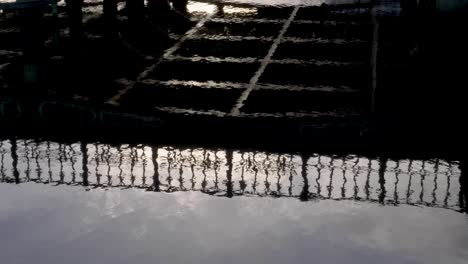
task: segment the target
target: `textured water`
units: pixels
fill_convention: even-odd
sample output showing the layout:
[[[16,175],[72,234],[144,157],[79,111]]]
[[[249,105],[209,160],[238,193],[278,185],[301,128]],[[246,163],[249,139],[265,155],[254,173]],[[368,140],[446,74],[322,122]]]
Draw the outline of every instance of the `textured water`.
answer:
[[[30,139],[0,139],[0,263],[130,263],[369,263],[468,263],[468,233],[466,211],[467,194],[461,161],[436,157],[425,159],[404,159],[349,155],[274,153],[257,150],[206,148],[202,146],[133,145],[96,142],[59,142]],[[217,74],[204,75],[198,72],[194,79],[145,80],[151,85],[162,84],[172,87],[200,87],[226,90],[226,94],[207,103],[201,101],[200,106],[216,114],[223,114],[231,109],[212,110],[221,105],[229,105],[219,98],[235,102],[237,90],[246,89],[245,83],[258,69],[257,63],[267,55],[275,38],[282,42],[271,59],[272,65],[265,81],[256,84],[263,91],[304,91],[311,87],[290,83],[308,78],[278,78],[286,65],[297,65],[296,76],[307,76],[307,72],[298,71],[306,65],[359,67],[367,47],[360,49],[366,38],[355,34],[353,23],[348,21],[344,32],[331,21],[321,22],[322,31],[303,30],[314,27],[314,21],[305,21],[301,13],[282,40],[278,36],[288,17],[280,17],[274,20],[258,16],[257,6],[243,5],[248,2],[260,5],[317,5],[325,1],[234,1],[242,5],[223,6],[224,18],[213,17],[202,30],[191,35],[170,54],[171,62],[188,61],[198,67],[206,62],[216,62],[216,69],[222,68],[220,63],[239,74],[234,81]],[[275,115],[278,102],[285,101],[285,93],[278,93],[276,97],[269,97],[273,110],[254,108],[268,106],[268,103],[249,105],[244,115],[263,114]],[[198,18],[215,14],[220,6],[211,3],[191,2],[188,10]],[[353,92],[349,87],[333,84],[312,87],[317,91]],[[85,11],[89,14],[102,12],[99,6],[89,6]],[[172,98],[172,94],[161,94],[156,100]],[[177,113],[181,108],[161,105]],[[247,80],[242,80],[241,71],[247,71]],[[235,20],[247,16],[248,23]],[[211,78],[222,78],[223,83],[214,82]],[[0,52],[1,56],[10,56],[8,52]],[[300,100],[292,100],[296,106]]]
[[[370,3],[370,0],[361,0],[363,1],[357,0],[205,0],[206,2],[221,3],[225,3],[225,4],[229,3],[242,4],[257,5],[280,6],[295,6],[299,5],[304,6],[312,6],[326,4],[343,4],[366,3]]]
[[[466,263],[468,259],[468,221],[464,209],[460,162],[436,158],[424,160],[412,159],[396,160],[349,155],[341,156],[332,155],[284,153],[151,145],[126,145],[17,139],[0,141],[0,260],[4,263],[60,263],[65,259],[70,263],[127,263],[133,261],[140,263],[311,263],[401,263],[405,264],[424,263]]]
[[[395,206],[402,204],[444,208],[463,212],[465,208],[461,185],[461,171],[459,162],[435,158],[426,160],[410,159],[398,160],[386,158],[374,158],[352,155],[339,156],[315,154],[275,153],[226,149],[185,148],[166,146],[140,145],[112,145],[96,143],[64,143],[24,139],[0,141],[0,182],[14,184],[35,183],[39,185],[66,186],[74,186],[85,189],[114,189],[130,188],[168,193],[192,191],[223,197],[245,196],[252,197],[279,197],[299,199],[303,201],[326,200],[349,200]]]

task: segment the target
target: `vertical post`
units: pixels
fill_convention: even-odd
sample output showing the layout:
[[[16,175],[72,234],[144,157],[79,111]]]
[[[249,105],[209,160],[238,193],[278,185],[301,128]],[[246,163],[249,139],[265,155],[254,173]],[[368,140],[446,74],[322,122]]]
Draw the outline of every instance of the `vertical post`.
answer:
[[[35,161],[37,176],[37,182],[42,182],[42,169],[40,165],[40,152],[39,148],[40,142],[36,140],[35,141],[35,146],[32,150]]]
[[[66,160],[65,153],[62,143],[59,143],[59,153],[58,158],[60,166],[59,179],[59,184],[63,184],[64,182],[64,176],[65,178],[64,170],[63,159],[65,158]]]
[[[20,183],[18,167],[18,159],[17,148],[17,144],[16,139],[12,139],[10,140],[11,146],[12,165],[13,174],[15,181],[16,185]]]
[[[47,141],[47,147],[46,152],[48,172],[49,177],[48,182],[51,183],[53,182],[53,176],[51,162],[51,154],[50,141]]]
[[[301,201],[305,201],[309,200],[309,184],[307,176],[307,167],[308,157],[304,156],[306,155],[301,155],[302,165],[302,169],[301,171],[304,184],[303,189],[301,192],[300,197],[300,199]]]
[[[400,166],[400,161],[397,161],[397,165],[395,169],[395,176],[396,180],[394,186],[394,196],[393,194],[394,205],[397,205],[399,203],[399,199],[398,184],[400,180],[399,178],[400,176],[399,170]],[[437,179],[437,175],[436,173],[436,177]]]
[[[461,174],[459,179],[460,183],[460,192],[459,199],[460,207],[466,212],[464,213],[468,213],[468,182],[467,167],[466,159],[462,159],[460,162],[460,168]]]
[[[365,190],[366,200],[369,200],[370,196],[370,179],[372,172],[372,160],[369,158],[367,167],[368,171],[366,178],[366,181],[364,189]]]
[[[152,152],[152,162],[154,170],[153,179],[153,187],[154,191],[159,192],[160,190],[159,168],[159,165],[157,160],[158,158],[158,148],[153,146],[152,148],[151,146]]]
[[[217,15],[220,16],[224,16],[224,5],[222,3],[218,3],[216,4],[217,10]]]
[[[108,186],[112,186],[111,166],[111,162],[110,162],[112,154],[111,155],[110,149],[111,149],[110,145],[107,145],[107,147],[106,158],[105,158],[107,166],[107,184]]]
[[[1,177],[0,182],[5,182],[6,176],[4,170],[5,164],[4,166],[4,161],[5,155],[3,149],[3,144],[4,144],[2,140],[0,138],[0,175]]]
[[[73,143],[69,145],[71,156],[70,154],[71,170],[72,168],[71,173],[72,178],[71,181],[73,183],[75,183],[76,179],[76,171],[75,167],[76,157],[76,151],[74,149]]]
[[[26,172],[25,170],[26,176],[26,180],[29,181],[30,181],[30,166],[29,149],[27,140],[24,140],[24,142],[25,154],[24,154],[26,161]]]
[[[233,185],[232,181],[233,163],[233,150],[230,149],[226,151],[226,155],[227,165],[228,167],[226,173],[227,181],[226,185],[227,189],[226,196],[230,198],[234,197],[233,196]]]
[[[82,181],[83,186],[88,186],[88,177],[89,173],[88,168],[88,154],[87,145],[85,142],[81,142],[80,146],[82,155],[82,177],[83,183]]]
[[[193,150],[192,148],[190,152],[191,160],[191,165],[190,163],[192,177],[191,180],[192,186],[191,184],[191,188],[192,192],[195,188],[195,169],[196,159],[194,155],[193,154]]]
[[[333,183],[333,179],[335,171],[333,164],[335,160],[334,158],[331,158],[329,165],[330,167],[330,172],[331,170],[329,184],[327,187],[328,191],[328,197],[326,198],[331,199],[332,197]]]
[[[386,182],[385,177],[385,173],[387,169],[387,163],[388,159],[386,158],[380,157],[382,158],[379,158],[379,182],[381,191],[379,195],[379,201],[382,205],[383,204],[385,203],[386,191],[385,184]]]
[[[213,167],[215,178],[214,182],[214,186],[215,192],[219,192],[219,183],[218,170],[219,166],[217,160],[218,162],[218,152],[217,150],[214,154],[214,163]]]
[[[132,147],[130,147],[130,160],[131,158],[130,165],[130,182],[132,187],[134,187],[135,179],[134,169],[136,164],[137,157],[136,159],[137,154],[137,150]]]
[[[99,146],[96,142],[94,145],[95,149],[95,161],[96,165],[95,169],[96,181],[96,186],[100,186],[101,184],[101,175],[99,171],[100,162],[99,159]]]
[[[321,195],[322,197],[321,192],[321,186],[320,179],[321,181],[322,168],[321,157],[319,154],[318,158],[317,175],[316,181],[317,185],[317,195],[320,199]]]
[[[290,158],[290,162],[289,163],[291,166],[290,167],[289,182],[288,193],[290,197],[292,194],[293,177],[294,166],[293,163],[293,157],[291,154]]]

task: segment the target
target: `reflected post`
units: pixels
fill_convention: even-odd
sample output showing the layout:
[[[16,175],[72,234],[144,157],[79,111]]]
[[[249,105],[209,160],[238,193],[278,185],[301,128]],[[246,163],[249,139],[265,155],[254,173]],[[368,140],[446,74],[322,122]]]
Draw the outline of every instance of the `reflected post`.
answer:
[[[467,162],[466,158],[465,158],[461,160],[460,164],[460,168],[461,174],[459,179],[460,183],[460,196],[459,194],[460,200],[460,206],[464,211],[468,213],[468,187]]]
[[[83,186],[88,186],[88,177],[89,173],[88,166],[88,154],[87,145],[85,142],[81,142],[80,144],[80,148],[82,155],[82,173]]]

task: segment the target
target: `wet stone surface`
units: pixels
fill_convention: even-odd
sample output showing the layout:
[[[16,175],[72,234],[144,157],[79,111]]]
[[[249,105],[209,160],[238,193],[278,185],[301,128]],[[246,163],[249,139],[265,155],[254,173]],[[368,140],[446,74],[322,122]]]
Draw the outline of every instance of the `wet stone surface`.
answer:
[[[219,61],[211,62],[196,58],[196,61],[184,60],[186,59],[164,61],[157,66],[156,70],[151,73],[151,78],[157,80],[163,80],[206,81],[217,81],[221,82],[225,81],[238,82],[248,82],[251,77],[251,73],[258,67],[259,63],[244,63],[244,64],[233,62],[227,62]]]
[[[215,40],[190,40],[185,42],[182,46],[175,54],[181,56],[192,57],[196,56],[205,57],[211,56],[215,58],[221,58],[232,57],[234,61],[237,58],[263,58],[267,54],[270,42],[259,40],[241,40],[237,41],[229,40]]]
[[[205,36],[215,35],[218,36],[231,36],[254,37],[276,37],[281,27],[283,21],[281,20],[265,21],[251,22],[246,19],[244,19],[248,21],[242,21],[245,20],[241,18],[232,22],[227,19],[220,20],[215,22],[208,22],[196,35]]]
[[[140,102],[140,107],[149,110],[154,109],[154,107],[177,107],[183,109],[203,110],[207,111],[210,110],[229,111],[231,105],[233,105],[242,92],[240,86],[239,88],[229,89],[207,88],[202,83],[202,87],[191,86],[189,82],[179,84],[168,83],[146,84],[142,84],[137,88],[130,92],[121,102],[125,105],[127,99],[129,104],[136,100]]]
[[[289,85],[287,84],[302,85],[310,87],[323,85],[338,86],[348,86],[362,90],[368,89],[368,80],[370,77],[367,68],[362,65],[351,65],[329,64],[320,65],[316,64],[302,65],[304,64],[291,64],[271,63],[259,81],[267,83],[280,84]],[[283,75],[281,74],[288,71],[288,75]]]
[[[151,66],[139,76],[139,81],[146,85],[133,85],[126,93],[119,95],[116,102],[123,106],[129,107],[131,103],[136,101],[147,102],[156,108],[163,105],[169,112],[188,113],[194,110],[207,109],[217,111],[224,116],[242,116],[247,113],[249,117],[261,116],[267,113],[278,117],[286,116],[290,117],[307,115],[313,118],[314,114],[325,115],[331,112],[349,112],[352,116],[365,113],[370,103],[369,95],[371,79],[370,62],[372,27],[369,15],[370,6],[365,3],[359,6],[299,7],[256,7],[238,8],[226,6],[222,8],[228,12],[213,12],[204,18],[171,48],[167,50],[159,63]],[[180,87],[170,83],[186,83]],[[223,103],[210,102],[216,99]],[[175,99],[162,99],[168,96]],[[232,92],[233,82],[236,90]],[[325,96],[322,91],[328,91]],[[198,83],[194,87],[191,83]]]
[[[319,39],[306,42],[299,42],[301,39],[294,39],[290,41],[284,41],[279,47],[274,56],[275,59],[296,59],[305,61],[310,60],[315,60],[320,63],[321,59],[325,62],[364,62],[370,59],[370,45],[367,43],[362,43],[359,41],[330,41]]]
[[[82,56],[83,61],[94,61],[83,72],[87,79],[78,80],[65,89],[57,88],[52,96],[64,96],[71,100],[81,98],[100,107],[109,105],[122,106],[115,111],[129,110],[137,112],[141,109],[156,109],[155,114],[190,114],[194,112],[210,115],[209,111],[216,111],[218,116],[255,118],[267,115],[278,117],[296,118],[299,123],[307,116],[308,122],[313,122],[315,116],[329,115],[332,121],[335,112],[349,112],[351,116],[362,115],[364,120],[370,105],[371,68],[370,64],[371,42],[373,27],[370,16],[371,6],[368,1],[325,1],[327,5],[320,6],[324,1],[294,1],[284,2],[275,0],[260,3],[253,1],[239,1],[216,3],[190,1],[188,5],[192,26],[185,33],[169,28],[169,39],[163,44],[157,39],[146,41],[144,46],[133,48],[134,40],[110,46],[100,36],[94,25],[102,11],[102,5],[94,1],[87,1],[84,15],[85,25],[90,40],[88,54]],[[66,83],[73,75],[74,68],[51,79],[52,84]],[[61,58],[51,62],[51,72],[59,72],[63,68]],[[151,47],[159,45],[160,53],[151,53]],[[111,74],[103,75],[101,69],[107,69]],[[69,34],[66,27],[61,34]],[[117,58],[114,53],[125,54]]]
[[[333,23],[322,23],[317,21],[313,21],[310,23],[295,23],[293,22],[289,30],[286,35],[290,37],[305,38],[318,38],[347,39],[357,39],[370,40],[372,35],[372,25],[365,25],[350,23],[343,22]]]
[[[351,114],[358,114],[365,109],[359,109],[360,106],[365,104],[365,99],[357,93],[343,93],[339,96],[337,91],[331,92],[301,91],[280,90],[274,91],[258,89],[252,92],[249,100],[243,108],[245,112],[252,113],[260,112],[271,113],[281,112],[290,113],[299,112],[297,113],[325,112],[329,111]],[[293,104],[288,102],[295,102]]]

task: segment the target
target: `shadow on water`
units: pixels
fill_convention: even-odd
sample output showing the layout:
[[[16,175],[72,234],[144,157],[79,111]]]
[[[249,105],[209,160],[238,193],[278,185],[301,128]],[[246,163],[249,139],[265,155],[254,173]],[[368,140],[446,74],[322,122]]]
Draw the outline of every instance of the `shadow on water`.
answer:
[[[195,191],[214,196],[225,197],[245,196],[250,197],[295,198],[302,201],[329,200],[352,200],[396,206],[402,204],[443,208],[465,212],[468,200],[467,183],[464,162],[435,159],[418,160],[414,159],[396,160],[382,157],[374,158],[352,155],[341,156],[335,155],[276,153],[227,149],[190,148],[147,145],[116,145],[82,142],[68,143],[22,139],[0,141],[0,182],[13,184],[34,183],[53,186],[72,186],[83,187],[87,190],[117,188],[122,190],[132,188],[155,192],[178,192]]]

